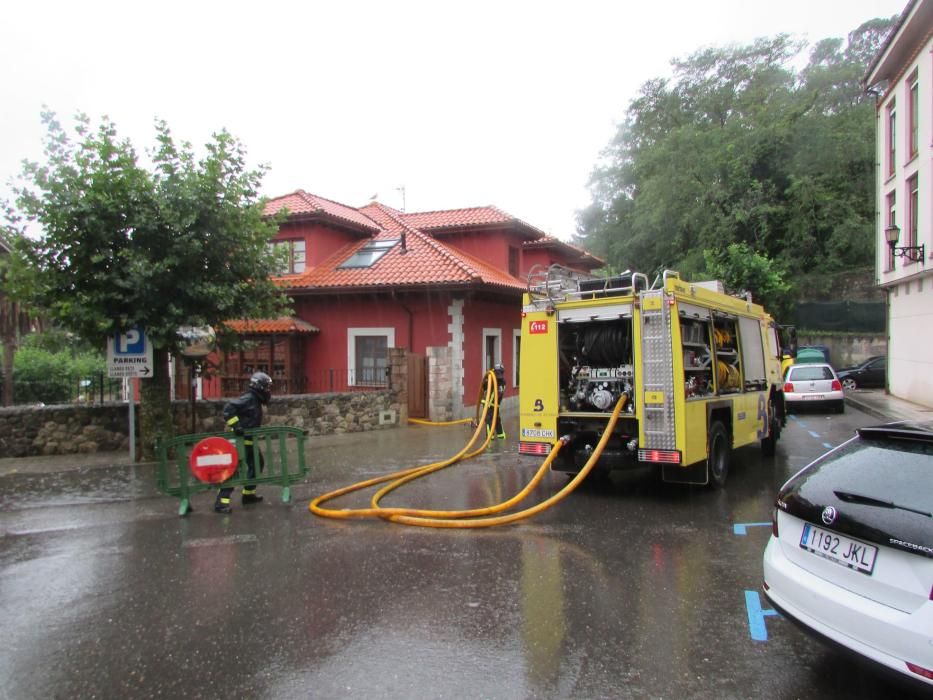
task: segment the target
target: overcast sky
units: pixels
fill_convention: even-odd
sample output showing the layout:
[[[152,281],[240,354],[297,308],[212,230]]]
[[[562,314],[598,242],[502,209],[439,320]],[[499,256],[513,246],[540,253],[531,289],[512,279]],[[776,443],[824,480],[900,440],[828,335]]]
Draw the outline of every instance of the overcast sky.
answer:
[[[647,80],[669,74],[671,58],[685,58],[701,47],[739,44],[785,32],[810,41],[844,36],[868,19],[900,14],[908,0],[671,0],[667,2],[508,0],[433,1],[219,2],[165,0],[159,3],[34,0],[5,4],[0,39],[0,185],[20,170],[21,159],[42,157],[40,111],[45,104],[65,120],[81,110],[96,120],[106,114],[141,153],[154,144],[153,120],[163,118],[177,137],[199,146],[224,127],[245,144],[251,164],[268,164],[263,193],[273,196],[301,189],[354,206],[364,206],[372,196],[393,207],[411,211],[493,205],[565,240],[575,231],[575,212],[588,204],[587,179],[639,87]]]

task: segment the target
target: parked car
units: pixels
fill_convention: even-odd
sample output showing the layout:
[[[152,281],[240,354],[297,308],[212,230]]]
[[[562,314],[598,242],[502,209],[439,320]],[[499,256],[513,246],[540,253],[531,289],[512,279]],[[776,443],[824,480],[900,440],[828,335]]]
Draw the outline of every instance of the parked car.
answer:
[[[795,364],[788,367],[785,374],[784,383],[784,396],[787,409],[791,410],[806,405],[813,407],[828,406],[832,408],[838,413],[843,413],[845,407],[843,387],[834,370],[829,364],[821,363]]]
[[[806,466],[779,489],[772,521],[772,533],[763,557],[764,593],[776,611],[822,642],[855,654],[913,684],[933,692],[933,422],[923,424],[901,423],[859,429],[854,437]]]
[[[886,356],[874,356],[857,366],[839,370],[837,374],[845,390],[853,390],[857,388],[884,388],[886,384]]]

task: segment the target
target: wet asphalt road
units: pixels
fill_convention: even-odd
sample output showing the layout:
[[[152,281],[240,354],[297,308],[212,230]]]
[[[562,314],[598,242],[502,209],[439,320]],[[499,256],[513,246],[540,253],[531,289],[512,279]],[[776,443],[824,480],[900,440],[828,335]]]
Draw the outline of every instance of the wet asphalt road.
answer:
[[[756,447],[736,451],[727,488],[719,491],[658,484],[644,472],[581,488],[561,504],[521,524],[485,530],[431,530],[371,520],[336,521],[316,517],[306,510],[311,497],[389,471],[448,457],[463,447],[465,427],[412,428],[309,440],[310,476],[284,505],[275,487],[264,487],[266,502],[221,517],[210,512],[211,494],[194,496],[195,513],[178,518],[176,500],[156,493],[153,465],[67,469],[60,466],[0,472],[0,672],[2,697],[16,698],[350,698],[872,698],[896,695],[899,689],[808,639],[779,616],[760,615],[767,639],[753,639],[753,603],[760,600],[761,562],[774,494],[781,483],[808,461],[875,419],[850,409],[844,416],[813,414],[792,417],[773,461],[762,460]],[[521,489],[540,462],[517,454],[512,439],[480,457],[418,481],[386,499],[383,504],[438,508],[476,507],[497,502]],[[564,475],[549,475],[533,499],[541,500],[566,484]],[[372,491],[327,505],[364,506]],[[516,435],[514,418],[505,428]]]

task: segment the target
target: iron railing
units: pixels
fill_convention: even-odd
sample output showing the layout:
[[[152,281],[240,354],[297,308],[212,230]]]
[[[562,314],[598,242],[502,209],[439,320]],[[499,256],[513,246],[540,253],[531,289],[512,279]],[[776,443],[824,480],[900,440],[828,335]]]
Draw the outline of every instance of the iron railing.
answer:
[[[103,371],[92,376],[80,378],[65,378],[40,382],[34,381],[17,381],[14,374],[13,405],[96,404],[126,400],[122,379],[108,377]],[[328,393],[385,390],[389,385],[388,371],[384,368],[369,369],[362,371],[332,368],[309,372],[298,380],[273,378],[273,395],[315,394]],[[213,373],[201,376],[203,397],[228,398],[238,396],[247,390],[250,376],[229,376]],[[190,369],[181,365],[175,384],[175,399],[180,400],[190,400]]]
[[[273,395],[317,394],[328,393],[385,390],[389,385],[389,372],[384,368],[362,371],[332,368],[308,372],[300,378],[291,380],[280,377],[273,377]],[[213,373],[202,377],[202,395],[226,398],[238,396],[248,389],[249,375],[228,375]],[[190,399],[190,374],[184,369],[184,374],[176,380],[176,399]]]
[[[15,373],[13,379],[13,405],[96,404],[123,400],[123,380],[110,378],[103,371],[94,375],[83,377],[65,377],[40,381],[30,381],[18,380]]]

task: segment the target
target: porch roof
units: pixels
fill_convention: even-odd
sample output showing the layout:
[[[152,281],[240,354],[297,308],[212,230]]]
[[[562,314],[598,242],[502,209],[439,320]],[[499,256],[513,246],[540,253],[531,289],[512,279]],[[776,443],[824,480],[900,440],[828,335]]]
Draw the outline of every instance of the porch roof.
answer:
[[[241,335],[298,335],[315,333],[319,332],[319,328],[298,318],[290,317],[283,317],[276,319],[231,320],[226,322],[226,326]]]

